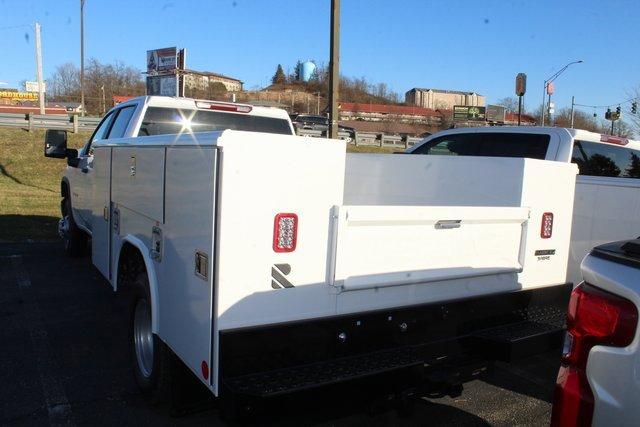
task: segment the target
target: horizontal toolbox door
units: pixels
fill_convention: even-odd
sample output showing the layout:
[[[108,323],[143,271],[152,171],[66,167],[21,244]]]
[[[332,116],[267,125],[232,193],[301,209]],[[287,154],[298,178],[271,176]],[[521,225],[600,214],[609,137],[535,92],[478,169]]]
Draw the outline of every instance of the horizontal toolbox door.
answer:
[[[522,271],[523,244],[529,213],[528,208],[516,207],[482,207],[368,206],[341,206],[334,209],[334,247],[331,284],[345,291],[351,290],[431,282]]]

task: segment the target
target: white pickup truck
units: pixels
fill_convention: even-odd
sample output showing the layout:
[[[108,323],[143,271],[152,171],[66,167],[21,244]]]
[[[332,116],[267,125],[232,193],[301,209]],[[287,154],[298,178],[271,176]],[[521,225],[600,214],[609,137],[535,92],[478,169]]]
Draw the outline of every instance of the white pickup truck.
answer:
[[[624,138],[576,129],[545,127],[491,127],[461,128],[440,132],[429,137],[407,150],[409,154],[486,157],[522,157],[577,164],[579,168],[576,186],[573,223],[567,281],[577,284],[581,281],[580,263],[593,247],[613,241],[623,240],[640,236],[640,142]],[[555,191],[555,186],[550,186],[548,192]]]
[[[577,166],[522,158],[468,158],[347,154],[343,141],[295,137],[283,111],[205,101],[148,98],[134,99],[110,111],[80,156],[68,149],[63,131],[48,131],[44,155],[69,159],[63,183],[63,235],[80,231],[91,236],[92,262],[116,290],[133,289],[130,336],[134,374],[142,389],[155,394],[167,384],[166,355],[174,353],[214,395],[222,397],[226,407],[339,382],[396,378],[409,373],[406,388],[418,384],[450,393],[458,391],[466,369],[479,361],[503,360],[544,351],[561,342],[563,322],[571,286],[565,282]],[[80,238],[73,238],[66,245],[77,252]]]

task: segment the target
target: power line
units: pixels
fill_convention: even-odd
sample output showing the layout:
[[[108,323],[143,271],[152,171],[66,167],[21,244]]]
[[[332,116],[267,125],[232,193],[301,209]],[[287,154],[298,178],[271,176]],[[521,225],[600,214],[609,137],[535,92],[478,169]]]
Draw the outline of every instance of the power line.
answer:
[[[588,105],[575,103],[574,105],[577,106],[589,108],[608,108],[621,105],[632,102],[638,99],[636,98],[638,97],[633,97],[626,100],[616,103],[614,103],[606,105]]]
[[[0,30],[8,30],[22,28],[32,28],[32,26],[30,25],[24,24],[22,25],[12,26],[0,27]]]

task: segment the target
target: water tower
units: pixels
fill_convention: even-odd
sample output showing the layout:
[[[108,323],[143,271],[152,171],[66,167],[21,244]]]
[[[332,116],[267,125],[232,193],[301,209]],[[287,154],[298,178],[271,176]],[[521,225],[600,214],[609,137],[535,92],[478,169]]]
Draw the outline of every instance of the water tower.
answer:
[[[299,72],[300,79],[305,82],[309,81],[313,75],[316,69],[316,66],[314,62],[310,61],[304,61],[306,62],[300,63],[298,72]]]

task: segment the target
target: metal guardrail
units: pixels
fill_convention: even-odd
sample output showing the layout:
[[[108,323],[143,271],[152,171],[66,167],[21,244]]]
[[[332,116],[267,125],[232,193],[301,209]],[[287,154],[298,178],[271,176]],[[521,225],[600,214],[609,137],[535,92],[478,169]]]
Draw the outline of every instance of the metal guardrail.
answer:
[[[348,140],[348,142],[357,146],[377,146],[381,147],[385,146],[390,147],[407,148],[421,141],[423,138],[380,133],[362,132],[356,132],[355,139],[351,139],[351,135],[346,132],[339,132],[339,138],[342,139]],[[301,136],[322,138],[326,138],[326,131],[311,129],[298,129],[297,134]]]
[[[73,132],[77,132],[81,130],[91,131],[97,126],[102,118],[86,117],[81,117],[77,115],[42,115],[29,113],[25,114],[9,113],[0,113],[0,126],[25,128],[30,131],[33,129],[56,129],[69,130]]]
[[[0,126],[25,128],[30,131],[33,129],[54,129],[69,130],[73,132],[84,131],[93,131],[102,118],[88,117],[82,117],[78,115],[46,115],[32,114],[0,113]],[[338,137],[345,140],[351,144],[359,145],[401,147],[408,148],[421,140],[423,138],[402,136],[382,133],[356,132],[355,139],[352,139],[351,134],[347,132],[339,132]],[[297,129],[298,135],[307,137],[326,138],[326,131],[315,129]]]

